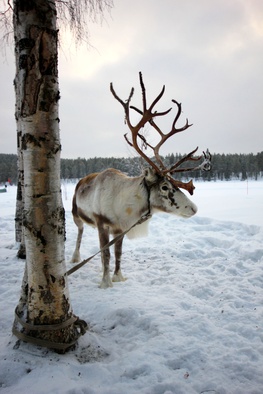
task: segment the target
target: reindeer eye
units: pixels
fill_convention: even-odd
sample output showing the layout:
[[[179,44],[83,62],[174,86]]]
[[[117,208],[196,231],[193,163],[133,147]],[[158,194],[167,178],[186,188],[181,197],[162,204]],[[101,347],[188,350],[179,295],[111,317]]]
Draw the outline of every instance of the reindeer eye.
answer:
[[[169,189],[168,186],[164,186],[166,185],[162,186],[161,188],[163,191],[167,191]]]

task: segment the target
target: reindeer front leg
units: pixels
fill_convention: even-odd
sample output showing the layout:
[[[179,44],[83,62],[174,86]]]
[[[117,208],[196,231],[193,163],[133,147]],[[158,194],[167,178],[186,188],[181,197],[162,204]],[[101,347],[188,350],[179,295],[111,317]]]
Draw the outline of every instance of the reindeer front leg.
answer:
[[[110,252],[109,248],[107,248],[101,252],[101,257],[103,269],[103,277],[101,283],[99,287],[105,289],[111,287],[113,287],[112,282],[110,276],[109,264],[110,262]],[[102,225],[98,225],[99,238],[100,242],[100,248],[102,249],[109,241],[109,229],[104,227],[103,224]]]
[[[123,242],[124,236],[122,236],[115,244],[115,270],[112,279],[113,282],[119,282],[127,280],[122,276],[121,267],[122,246]],[[113,234],[116,236],[119,234]]]
[[[78,217],[74,217],[74,221],[78,228],[78,235],[77,237],[75,249],[71,260],[72,263],[76,263],[80,261],[81,260],[80,255],[80,247],[83,233],[84,227],[82,220]]]

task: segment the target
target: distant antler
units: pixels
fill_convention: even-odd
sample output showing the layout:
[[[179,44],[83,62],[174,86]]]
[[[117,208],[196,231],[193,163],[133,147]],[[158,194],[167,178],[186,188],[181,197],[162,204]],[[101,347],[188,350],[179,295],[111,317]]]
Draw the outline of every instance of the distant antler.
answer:
[[[176,124],[182,112],[181,104],[174,100],[171,101],[177,105],[177,113],[172,124],[171,131],[165,134],[154,121],[154,118],[166,115],[170,112],[172,108],[162,112],[153,111],[154,106],[159,102],[163,95],[165,90],[165,85],[159,94],[147,110],[146,95],[146,91],[141,73],[140,71],[139,76],[142,93],[142,98],[143,108],[142,110],[130,105],[131,100],[134,93],[134,88],[132,88],[128,98],[124,103],[117,95],[111,82],[110,89],[114,97],[120,102],[124,109],[125,113],[125,119],[130,130],[131,130],[132,140],[131,142],[128,138],[126,133],[125,135],[125,139],[156,172],[163,176],[163,175],[167,176],[172,183],[177,187],[184,188],[191,194],[193,194],[194,187],[192,181],[185,183],[175,180],[170,175],[176,172],[182,172],[195,170],[199,169],[208,170],[210,169],[210,164],[211,156],[208,150],[204,155],[205,161],[196,167],[184,168],[180,167],[183,162],[190,161],[199,161],[203,156],[193,157],[198,148],[188,154],[169,168],[166,168],[160,156],[159,151],[164,142],[173,135],[183,131],[192,126],[187,119],[185,125],[180,128],[176,128]],[[160,140],[156,146],[152,146],[143,135],[139,133],[140,129],[148,122],[157,131],[160,137]],[[151,148],[154,154],[157,164],[148,156],[143,151],[139,146],[138,142],[138,138],[142,141],[144,146]],[[130,119],[130,108],[142,115],[140,120],[136,125],[132,126]]]

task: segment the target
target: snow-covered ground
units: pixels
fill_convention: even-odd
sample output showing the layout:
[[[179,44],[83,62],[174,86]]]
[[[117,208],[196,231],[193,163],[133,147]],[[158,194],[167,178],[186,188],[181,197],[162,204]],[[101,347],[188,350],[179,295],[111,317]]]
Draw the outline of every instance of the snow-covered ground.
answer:
[[[16,349],[16,340],[11,334],[14,310],[19,298],[24,262],[17,260],[14,236],[14,219],[16,187],[9,187],[7,193],[0,194],[0,262],[1,270],[0,293],[0,391],[4,394],[46,393],[71,394],[192,394],[196,393],[239,394],[262,394],[263,388],[263,181],[197,183],[193,199],[199,207],[197,215],[187,220],[161,214],[151,220],[149,237],[124,242],[123,271],[128,280],[122,283],[115,283],[113,288],[102,290],[98,288],[101,275],[101,265],[99,256],[69,277],[71,298],[74,312],[89,323],[89,331],[80,339],[78,348],[65,355],[60,355],[23,343]],[[76,229],[71,217],[71,200],[74,188],[72,184],[62,184],[67,224],[66,261],[70,260],[76,237]],[[84,234],[84,240],[81,250],[83,259],[97,251],[98,243],[96,231],[87,227]]]

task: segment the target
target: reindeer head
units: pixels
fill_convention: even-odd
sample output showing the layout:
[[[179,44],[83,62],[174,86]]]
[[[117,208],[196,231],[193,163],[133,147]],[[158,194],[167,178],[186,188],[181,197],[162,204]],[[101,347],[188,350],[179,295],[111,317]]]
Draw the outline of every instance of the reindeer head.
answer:
[[[197,211],[197,206],[177,187],[165,176],[161,175],[151,168],[146,168],[144,171],[144,179],[147,186],[150,190],[149,196],[150,200],[150,204],[153,212],[156,211],[160,211],[173,214],[181,217],[188,218],[194,215]]]
[[[114,97],[120,102],[124,109],[125,113],[125,119],[131,132],[131,142],[128,138],[126,133],[125,135],[125,139],[154,170],[156,174],[166,179],[175,189],[181,188],[186,190],[192,195],[195,188],[192,181],[185,183],[174,179],[171,175],[177,172],[183,172],[197,170],[210,170],[211,166],[211,155],[208,150],[203,152],[203,156],[194,157],[198,147],[180,160],[168,168],[164,164],[159,152],[161,146],[173,135],[185,130],[191,126],[187,120],[184,126],[180,128],[176,128],[176,124],[182,112],[181,104],[174,100],[171,101],[177,105],[177,113],[172,124],[172,128],[168,133],[164,133],[155,122],[154,118],[166,115],[170,112],[172,108],[170,108],[166,111],[162,112],[153,111],[154,106],[156,105],[163,95],[165,90],[165,85],[159,94],[147,109],[146,96],[146,92],[141,71],[139,74],[140,84],[142,92],[142,97],[143,109],[141,110],[133,106],[130,106],[131,99],[134,93],[134,88],[132,88],[129,97],[125,102],[118,97],[111,82],[110,89]],[[159,135],[160,139],[156,146],[152,146],[140,132],[140,131],[147,122],[156,130]],[[132,125],[130,119],[130,109],[134,110],[142,116],[137,125]],[[144,147],[148,147],[154,152],[155,161],[145,154],[144,149],[139,147],[139,142],[142,142]],[[203,162],[193,167],[181,167],[182,164],[188,161],[200,161],[204,157]]]

